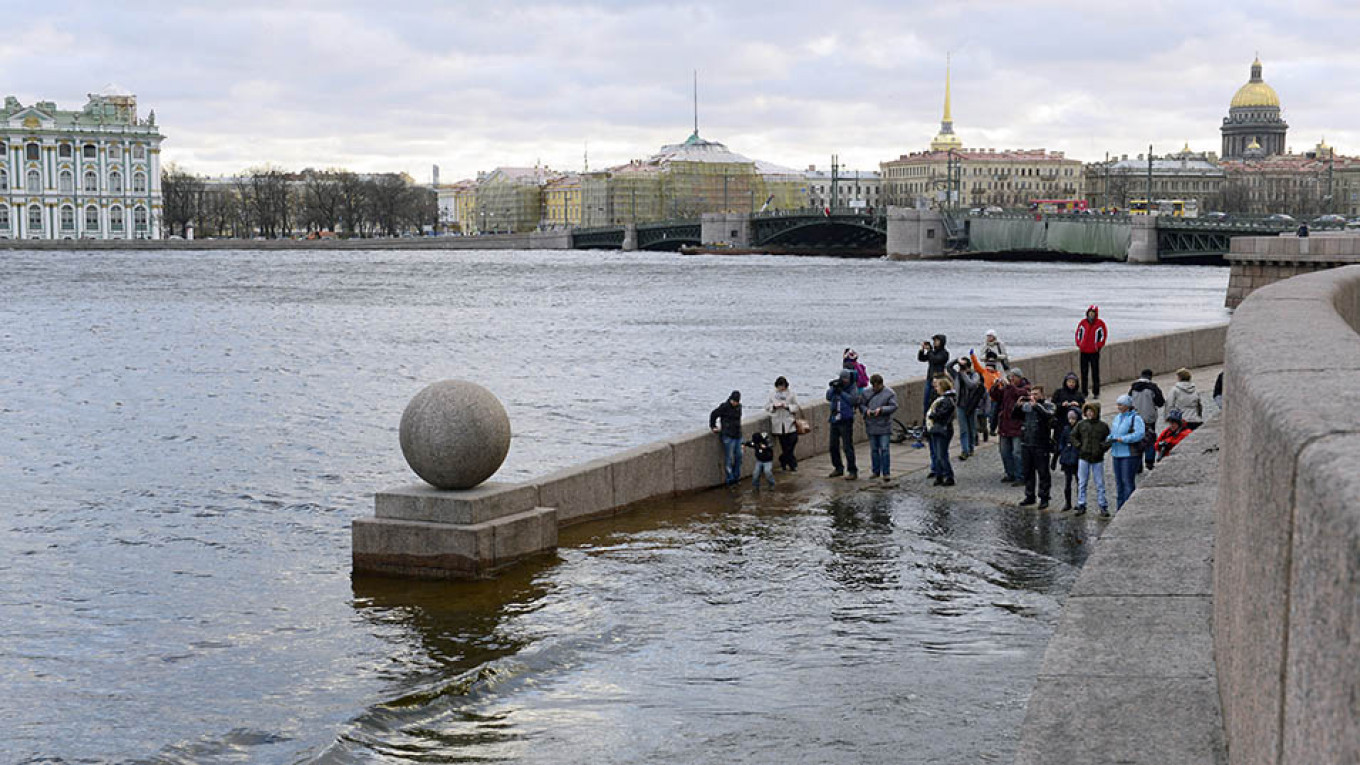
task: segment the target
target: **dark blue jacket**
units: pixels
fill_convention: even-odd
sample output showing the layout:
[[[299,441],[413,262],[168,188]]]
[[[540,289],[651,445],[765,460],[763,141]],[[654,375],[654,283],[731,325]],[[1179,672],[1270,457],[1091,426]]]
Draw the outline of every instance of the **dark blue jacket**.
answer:
[[[856,411],[862,406],[862,397],[852,377],[848,385],[834,386],[829,387],[826,396],[826,400],[831,403],[830,410],[829,422],[833,423],[847,421],[852,422]]]
[[[1079,460],[1079,450],[1071,441],[1072,425],[1066,423],[1062,428],[1059,436],[1055,461],[1065,467],[1075,468]]]

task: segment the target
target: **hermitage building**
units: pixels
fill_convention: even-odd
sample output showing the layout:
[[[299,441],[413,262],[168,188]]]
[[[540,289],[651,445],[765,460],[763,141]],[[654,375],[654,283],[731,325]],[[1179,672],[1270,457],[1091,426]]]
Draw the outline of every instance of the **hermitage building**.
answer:
[[[156,127],[154,110],[144,119],[138,116],[135,96],[112,85],[93,95],[80,111],[62,111],[46,100],[25,107],[14,96],[7,96],[0,114],[0,238],[49,239],[143,239],[160,237],[162,202],[160,175],[160,145],[163,138]]]

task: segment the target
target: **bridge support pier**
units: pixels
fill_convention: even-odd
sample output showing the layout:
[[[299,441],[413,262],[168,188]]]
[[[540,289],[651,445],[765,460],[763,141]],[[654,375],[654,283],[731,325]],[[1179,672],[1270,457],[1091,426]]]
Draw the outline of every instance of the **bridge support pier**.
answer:
[[[637,228],[635,224],[624,224],[624,237],[620,250],[629,252],[638,250],[638,243]]]
[[[1131,223],[1131,233],[1126,258],[1127,262],[1133,264],[1155,264],[1159,262],[1158,251],[1158,240],[1156,226],[1156,217],[1148,215],[1132,216]]]
[[[939,211],[890,206],[887,211],[886,256],[891,260],[938,258],[943,256],[947,234],[942,216]]]
[[[704,213],[701,219],[701,243],[705,246],[749,247],[751,243],[751,225],[750,216],[745,214],[717,213]]]

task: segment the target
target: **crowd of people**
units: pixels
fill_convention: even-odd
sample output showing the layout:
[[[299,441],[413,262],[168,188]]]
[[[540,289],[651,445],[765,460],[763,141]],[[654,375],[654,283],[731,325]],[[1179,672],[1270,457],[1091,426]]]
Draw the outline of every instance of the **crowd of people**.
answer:
[[[930,452],[930,478],[938,487],[956,485],[949,449],[957,429],[960,462],[972,457],[979,443],[997,436],[1005,484],[1023,487],[1022,506],[1050,507],[1054,471],[1062,469],[1064,510],[1084,514],[1092,494],[1102,517],[1110,517],[1104,466],[1106,454],[1111,457],[1117,511],[1134,493],[1138,474],[1151,469],[1203,422],[1204,405],[1187,368],[1177,370],[1177,381],[1167,397],[1147,369],[1115,403],[1117,412],[1109,423],[1103,422],[1100,395],[1100,355],[1109,333],[1094,304],[1078,323],[1074,342],[1080,353],[1079,371],[1070,371],[1051,397],[1042,385],[1031,383],[1019,366],[1012,366],[1008,350],[995,330],[987,330],[980,347],[954,358],[942,333],[921,344],[917,359],[928,366],[923,401],[923,435]],[[898,397],[879,374],[869,374],[854,349],[846,348],[837,377],[828,384],[831,472],[828,477],[855,481],[859,476],[854,445],[854,422],[861,416],[868,436],[872,478],[887,481],[892,477],[890,446]],[[774,437],[780,445],[779,466],[783,471],[797,471],[795,451],[799,434],[811,430],[786,379],[780,376],[765,405],[773,430],[742,441],[740,391],[735,391],[710,414],[710,427],[722,437],[727,484],[736,484],[740,479],[743,447],[752,449],[757,463],[752,484],[774,486]],[[1216,403],[1222,404],[1222,374],[1213,391]],[[1155,428],[1161,413],[1167,425],[1159,434]]]

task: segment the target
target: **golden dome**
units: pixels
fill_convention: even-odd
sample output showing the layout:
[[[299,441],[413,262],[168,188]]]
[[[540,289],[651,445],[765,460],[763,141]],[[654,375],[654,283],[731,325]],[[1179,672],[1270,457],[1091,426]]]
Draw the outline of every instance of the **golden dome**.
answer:
[[[1250,80],[1237,91],[1230,103],[1230,107],[1234,108],[1243,107],[1269,107],[1280,108],[1279,98],[1274,89],[1263,81],[1261,77],[1262,65],[1258,58],[1252,63]]]

